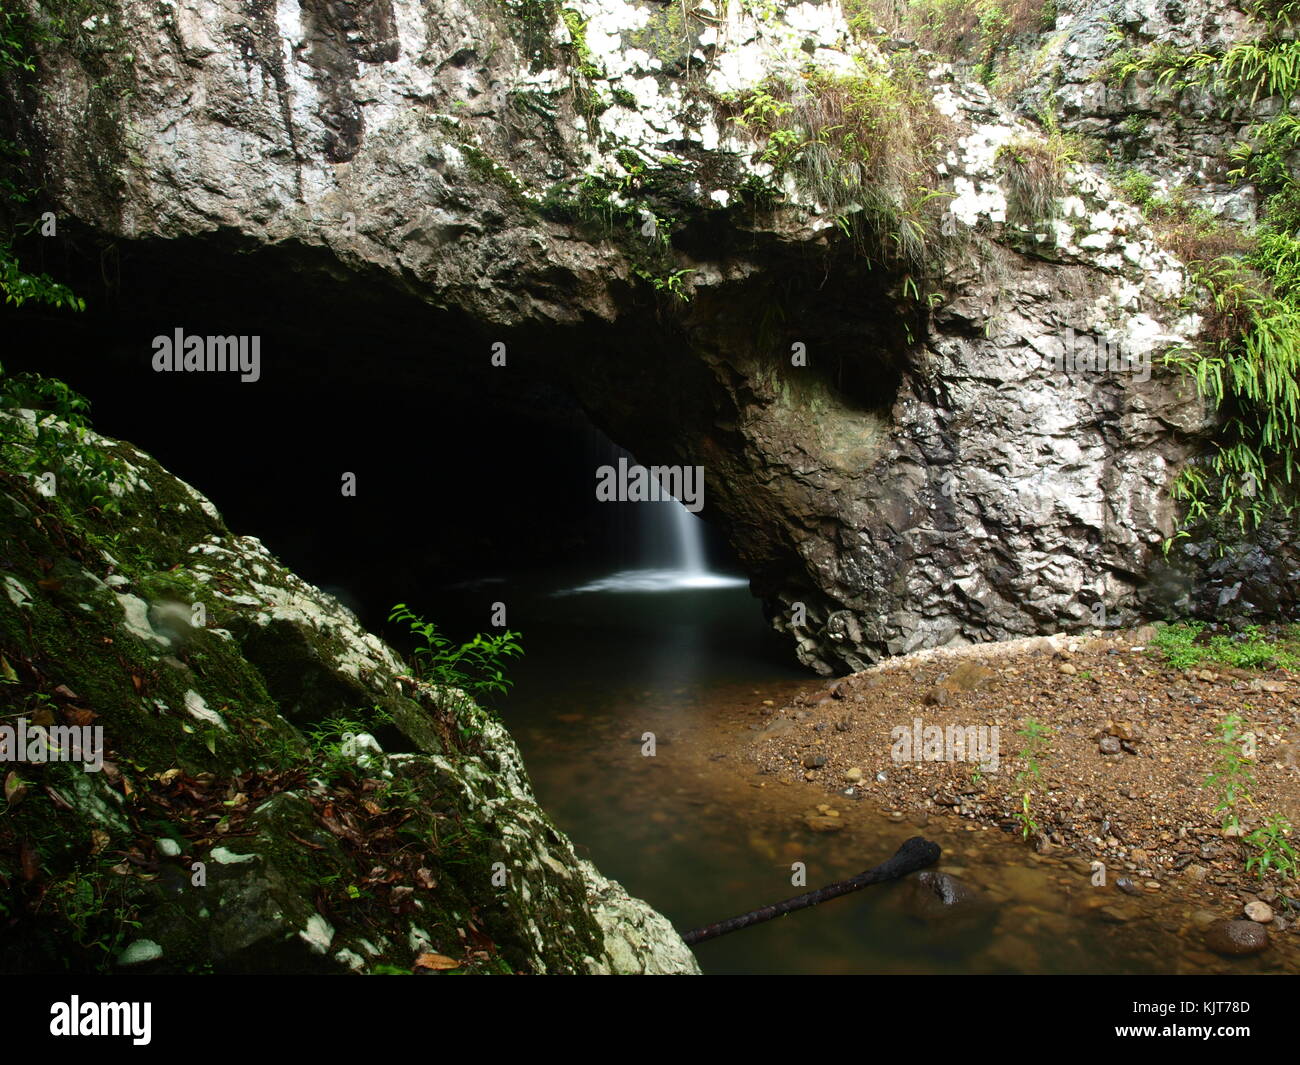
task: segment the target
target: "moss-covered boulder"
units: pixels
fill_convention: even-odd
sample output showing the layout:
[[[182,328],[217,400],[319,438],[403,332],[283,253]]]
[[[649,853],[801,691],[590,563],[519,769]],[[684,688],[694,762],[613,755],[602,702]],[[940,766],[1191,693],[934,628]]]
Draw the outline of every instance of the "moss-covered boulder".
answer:
[[[497,721],[462,695],[428,685],[339,602],[285,570],[256,539],[231,535],[211,502],[127,443],[92,438],[123,465],[106,505],[87,507],[25,471],[0,467],[0,724],[13,729],[0,808],[0,971],[689,973],[698,971],[693,957],[665,919],[581,860],[535,801],[517,747]],[[6,456],[21,454],[31,414],[1,414]],[[71,736],[87,739],[80,760],[64,760]]]

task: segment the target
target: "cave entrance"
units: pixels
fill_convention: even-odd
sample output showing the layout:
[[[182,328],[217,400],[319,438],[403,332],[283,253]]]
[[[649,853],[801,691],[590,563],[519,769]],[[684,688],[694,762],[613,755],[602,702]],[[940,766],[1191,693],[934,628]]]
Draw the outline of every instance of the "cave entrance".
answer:
[[[732,677],[744,675],[746,661],[779,654],[723,534],[675,502],[598,501],[597,472],[603,465],[636,462],[589,420],[572,387],[566,358],[577,342],[611,351],[628,342],[609,327],[523,336],[498,333],[458,314],[428,306],[383,278],[344,273],[326,253],[302,247],[251,248],[221,235],[199,240],[67,243],[86,252],[49,267],[88,300],[85,314],[56,314],[32,307],[6,311],[6,369],[57,376],[90,398],[96,428],[139,445],[213,499],[233,531],[257,536],[296,572],[337,595],[373,629],[383,630],[392,603],[407,602],[459,639],[490,628],[496,603],[505,601],[507,625],[538,641],[531,628],[555,626],[554,654],[601,610],[609,639],[653,655],[657,632],[681,635],[690,618],[692,655],[710,649]],[[230,351],[259,352],[257,373],[176,371],[187,338],[225,341]],[[638,602],[635,592],[692,590],[718,592],[727,605],[720,615],[707,603],[668,594]],[[606,646],[603,655],[631,676],[637,663]],[[176,350],[167,370],[158,371],[158,337]],[[538,620],[531,624],[525,602],[533,602]],[[508,352],[504,368],[492,355]]]
[[[633,460],[590,421],[559,368],[571,330],[550,349],[538,338],[504,337],[363,278],[338,278],[301,248],[251,253],[209,241],[120,244],[109,259],[106,286],[98,261],[58,269],[88,301],[82,316],[6,310],[6,369],[58,376],[91,399],[96,428],[144,448],[215,501],[233,532],[257,536],[295,572],[341,597],[373,629],[401,637],[386,620],[390,606],[403,601],[458,641],[500,622],[521,633],[525,655],[506,664],[515,687],[496,707],[521,748],[535,791],[558,825],[605,869],[646,896],[685,905],[675,868],[646,859],[646,835],[627,831],[628,818],[647,824],[683,807],[681,757],[716,750],[707,728],[730,714],[761,720],[763,696],[777,700],[807,679],[772,635],[723,536],[676,501],[597,500],[599,467]],[[259,337],[260,378],[244,383],[236,373],[154,371],[155,336]],[[493,367],[491,353],[499,342],[508,350],[507,368]],[[618,344],[619,337],[602,333],[591,344]],[[355,476],[355,495],[343,494],[346,474]]]

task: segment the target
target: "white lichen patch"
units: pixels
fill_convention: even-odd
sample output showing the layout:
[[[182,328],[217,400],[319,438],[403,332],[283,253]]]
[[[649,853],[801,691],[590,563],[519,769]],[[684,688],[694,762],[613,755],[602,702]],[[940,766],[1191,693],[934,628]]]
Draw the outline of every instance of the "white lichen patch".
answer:
[[[123,798],[105,782],[101,782],[99,774],[76,773],[71,779],[70,784],[75,796],[71,804],[80,812],[91,820],[120,832],[130,831],[127,821],[110,803],[121,806]]]
[[[956,219],[968,226],[975,226],[983,217],[992,222],[1003,222],[1006,218],[1007,201],[1005,193],[1000,186],[992,182],[983,182],[978,186],[968,178],[960,175],[953,180],[954,195],[949,204],[949,210]]]
[[[367,732],[356,735],[347,735],[340,747],[340,756],[351,761],[362,769],[369,769],[378,764],[382,764],[384,760],[384,752],[376,739]]]
[[[120,953],[116,962],[123,967],[153,961],[163,956],[163,949],[158,943],[148,939],[141,939],[131,943]]]
[[[164,647],[171,647],[171,640],[155,631],[149,621],[149,604],[139,597],[128,593],[114,593],[124,613],[124,628],[139,640],[156,643]]]
[[[258,859],[256,854],[240,854],[221,846],[213,848],[210,853],[212,860],[222,865],[230,865],[250,863]]]
[[[699,974],[698,964],[692,953],[666,918],[640,901],[628,895],[621,885],[602,876],[591,863],[581,859],[578,864],[587,883],[588,896],[597,922],[604,934],[606,957],[596,970],[625,974]]]
[[[334,929],[324,917],[318,914],[313,914],[308,920],[306,927],[298,932],[298,936],[306,942],[315,953],[324,954],[328,951],[334,937]]]
[[[410,928],[408,934],[408,946],[411,951],[416,954],[429,951],[432,947],[431,935],[425,930],[413,924]]]
[[[221,715],[207,706],[206,702],[200,694],[191,689],[186,691],[184,698],[184,705],[187,712],[194,718],[219,727],[226,731],[227,726]]]

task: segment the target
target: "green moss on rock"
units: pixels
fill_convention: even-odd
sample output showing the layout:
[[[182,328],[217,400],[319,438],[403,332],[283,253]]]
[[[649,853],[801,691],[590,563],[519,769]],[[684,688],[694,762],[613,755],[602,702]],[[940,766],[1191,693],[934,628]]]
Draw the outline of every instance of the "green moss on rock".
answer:
[[[133,447],[96,439],[124,462],[128,472],[111,515],[41,495],[26,476],[0,468],[0,539],[6,576],[0,600],[0,702],[6,720],[22,717],[34,726],[87,725],[104,729],[103,765],[98,773],[69,762],[16,764],[10,798],[0,809],[0,914],[15,917],[0,948],[0,971],[325,972],[409,971],[427,953],[452,957],[459,972],[695,971],[693,958],[665,921],[583,863],[535,802],[514,742],[484,710],[411,677],[403,660],[335,600],[283,568],[255,538],[231,536],[210,503]],[[629,955],[617,929],[631,918],[655,927],[654,942]],[[338,742],[314,750],[309,735],[322,721],[358,721]],[[592,902],[612,892],[617,913],[598,917]]]

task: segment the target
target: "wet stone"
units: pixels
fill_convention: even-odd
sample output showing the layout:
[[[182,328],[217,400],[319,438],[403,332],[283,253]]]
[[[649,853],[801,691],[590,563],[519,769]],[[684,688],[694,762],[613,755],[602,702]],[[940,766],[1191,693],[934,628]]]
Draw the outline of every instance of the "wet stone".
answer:
[[[1267,931],[1258,923],[1248,920],[1217,920],[1204,931],[1204,944],[1217,953],[1232,956],[1246,956],[1260,953],[1270,945]]]

